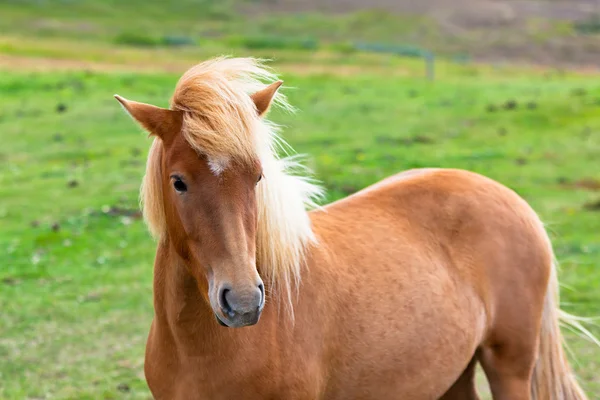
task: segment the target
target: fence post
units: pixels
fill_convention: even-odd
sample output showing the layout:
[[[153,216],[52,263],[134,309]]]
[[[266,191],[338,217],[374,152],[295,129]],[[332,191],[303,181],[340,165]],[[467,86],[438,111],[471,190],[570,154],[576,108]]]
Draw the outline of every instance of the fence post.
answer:
[[[426,75],[428,80],[430,81],[434,81],[435,77],[435,58],[434,53],[426,50],[422,52],[425,59],[426,67]]]

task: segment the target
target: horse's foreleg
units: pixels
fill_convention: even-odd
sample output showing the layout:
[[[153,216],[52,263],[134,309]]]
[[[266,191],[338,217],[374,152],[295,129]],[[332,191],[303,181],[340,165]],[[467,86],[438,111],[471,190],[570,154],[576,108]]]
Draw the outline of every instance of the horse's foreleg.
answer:
[[[475,379],[475,373],[477,362],[477,355],[475,355],[459,378],[447,392],[439,400],[480,400],[476,390]]]

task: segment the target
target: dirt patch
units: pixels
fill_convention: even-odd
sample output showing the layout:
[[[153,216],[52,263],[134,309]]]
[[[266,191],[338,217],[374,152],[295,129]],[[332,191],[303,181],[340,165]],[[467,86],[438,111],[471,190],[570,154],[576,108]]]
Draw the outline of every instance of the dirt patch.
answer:
[[[60,59],[40,57],[29,57],[0,54],[0,69],[22,71],[33,71],[37,72],[58,71],[79,71],[84,70],[98,72],[112,72],[127,71],[150,72],[181,72],[189,67],[189,63],[160,63],[150,66],[146,63],[133,63],[119,64],[68,59]]]
[[[98,72],[136,72],[149,73],[158,72],[181,73],[188,69],[193,63],[187,60],[164,62],[157,60],[154,64],[130,62],[121,64],[93,62],[78,60],[59,59],[5,55],[0,55],[0,69],[22,71],[34,71],[38,72],[57,71],[79,71],[84,70]],[[383,74],[397,76],[411,76],[410,70],[401,68],[397,66],[387,67],[374,65],[370,66],[359,65],[327,64],[278,63],[276,68],[280,71],[300,75],[314,75],[329,74],[339,76],[349,76],[371,74]]]
[[[585,178],[573,182],[565,181],[560,182],[561,186],[565,188],[584,189],[582,190],[596,191],[600,190],[600,180],[595,179],[591,178]]]
[[[457,17],[462,17],[466,16],[478,23],[478,18],[489,19],[506,18],[507,14],[513,18],[534,17],[557,19],[579,20],[584,18],[598,8],[596,0],[531,0],[527,1],[511,0],[500,0],[496,1],[486,0],[422,0],[418,1],[410,0],[372,0],[366,3],[362,0],[255,0],[250,8],[256,12],[283,12],[288,13],[318,11],[332,13],[345,13],[359,11],[366,8],[384,10],[389,12],[434,15],[451,13]]]
[[[600,211],[600,199],[598,199],[598,200],[586,203],[585,205],[584,203],[584,209],[588,210],[589,211]]]
[[[596,20],[600,15],[600,2],[596,0],[531,0],[527,1],[511,0],[372,0],[367,3],[361,0],[255,0],[249,5],[245,4],[242,12],[257,14],[316,12],[332,14],[342,14],[370,10],[382,10],[386,12],[423,17],[429,24],[403,37],[390,37],[388,41],[396,43],[408,43],[429,49],[440,54],[467,54],[473,59],[488,62],[532,62],[537,64],[556,65],[572,67],[586,65],[594,66],[600,64],[600,42],[595,34],[585,35],[575,29],[575,25]],[[437,32],[434,38],[423,36],[421,30],[430,31],[433,26]],[[361,40],[350,32],[347,40]]]

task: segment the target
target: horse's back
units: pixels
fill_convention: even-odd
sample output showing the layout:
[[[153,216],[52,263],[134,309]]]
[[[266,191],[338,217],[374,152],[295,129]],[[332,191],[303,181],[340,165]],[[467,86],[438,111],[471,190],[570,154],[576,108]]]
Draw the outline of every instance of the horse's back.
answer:
[[[364,389],[365,398],[375,398],[401,392],[407,398],[425,398],[432,393],[440,397],[460,375],[482,343],[489,339],[500,314],[514,316],[514,309],[537,308],[545,293],[550,256],[543,227],[530,207],[514,192],[494,181],[477,174],[459,170],[428,169],[408,171],[394,176],[312,214],[313,222],[320,245],[313,253],[309,268],[320,286],[335,294],[328,306],[340,311],[334,337],[329,341],[336,344],[331,352],[339,358],[331,378],[332,386],[330,398],[341,398]]]

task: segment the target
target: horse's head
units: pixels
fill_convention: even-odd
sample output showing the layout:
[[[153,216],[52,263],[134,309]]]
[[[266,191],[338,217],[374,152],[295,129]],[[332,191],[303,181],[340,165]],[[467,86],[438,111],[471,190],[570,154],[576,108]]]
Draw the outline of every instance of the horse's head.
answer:
[[[263,167],[255,149],[244,149],[244,135],[250,136],[253,124],[266,112],[281,82],[276,82],[250,96],[246,94],[227,93],[227,87],[221,88],[221,92],[237,98],[229,103],[218,97],[208,88],[204,91],[186,90],[186,85],[201,84],[197,82],[186,82],[183,77],[173,98],[172,109],[165,109],[116,97],[131,116],[156,138],[154,146],[161,146],[154,161],[159,164],[158,179],[145,178],[145,184],[157,185],[155,192],[162,193],[162,200],[144,207],[160,207],[165,232],[161,240],[167,240],[197,282],[220,323],[231,328],[256,324],[265,303],[265,288],[256,268],[257,188],[263,177]],[[243,110],[237,110],[238,105],[252,111],[252,116],[244,116]],[[241,117],[240,121],[226,120],[236,116]],[[197,95],[214,98],[193,98]],[[249,144],[255,142],[246,138]]]

